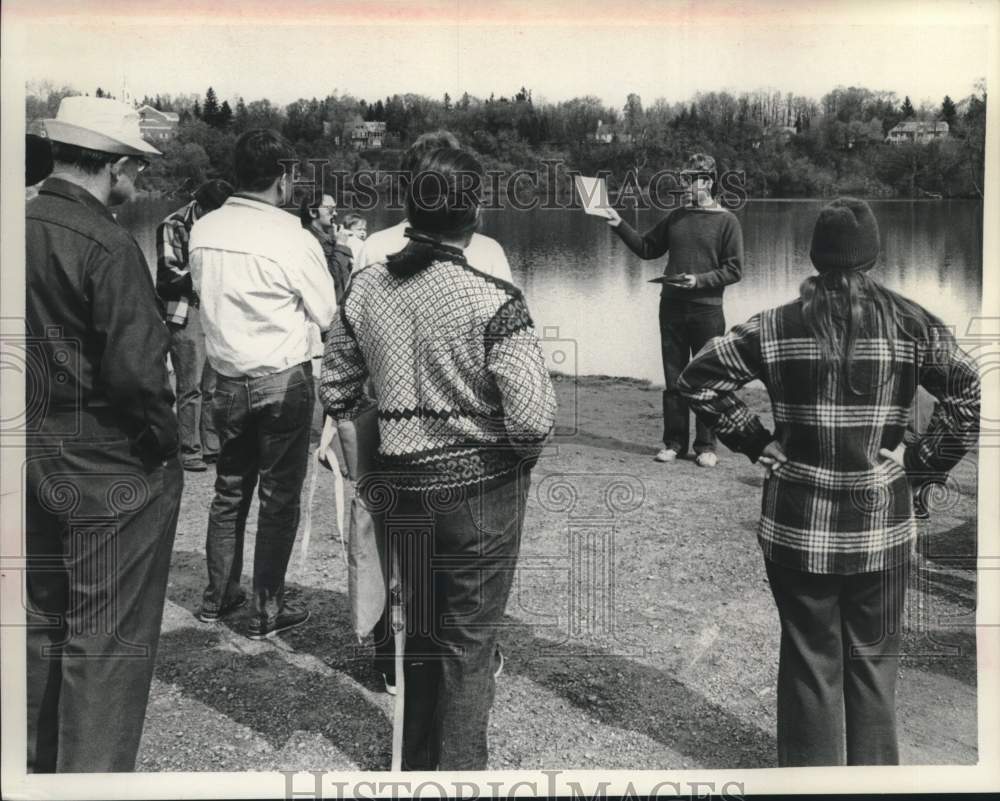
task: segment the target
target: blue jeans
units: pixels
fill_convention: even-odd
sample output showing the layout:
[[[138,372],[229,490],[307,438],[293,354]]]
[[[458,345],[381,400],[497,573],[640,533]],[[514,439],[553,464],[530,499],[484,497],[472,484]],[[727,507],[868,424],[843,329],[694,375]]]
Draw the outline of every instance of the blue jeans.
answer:
[[[177,412],[180,429],[181,446],[180,457],[184,464],[204,457],[215,458],[219,450],[219,440],[212,417],[211,398],[215,383],[215,373],[207,362],[204,334],[198,309],[193,308],[189,310],[186,326],[168,325],[170,336],[170,356],[176,378]]]
[[[659,312],[659,323],[661,338],[661,351],[665,380],[665,389],[663,393],[664,445],[682,455],[688,452],[689,445],[689,422],[690,414],[687,403],[676,388],[680,375],[691,359],[710,339],[725,333],[725,322],[722,306],[661,297]],[[709,427],[696,418],[694,453],[715,452],[716,437]]]
[[[299,522],[301,491],[307,468],[311,417],[315,400],[311,365],[307,362],[268,376],[234,378],[218,375],[213,400],[213,413],[221,444],[214,497],[210,510],[206,546],[208,584],[202,600],[205,611],[215,611],[235,600],[240,594],[245,527],[255,487],[259,481],[259,513],[253,567],[253,613],[272,617],[283,608],[284,578]]]
[[[497,632],[511,590],[519,549],[530,476],[527,469],[494,486],[442,493],[392,493],[391,509],[379,509],[379,501],[369,505],[390,549],[397,554],[406,610],[404,729],[403,734],[403,768],[407,770],[484,770],[487,766],[487,728],[495,690],[493,659]]]

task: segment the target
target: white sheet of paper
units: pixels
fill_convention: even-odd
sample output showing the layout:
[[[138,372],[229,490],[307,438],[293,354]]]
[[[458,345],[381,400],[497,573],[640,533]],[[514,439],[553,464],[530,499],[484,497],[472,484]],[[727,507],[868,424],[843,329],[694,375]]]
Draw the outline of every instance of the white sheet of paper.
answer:
[[[575,185],[585,212],[590,215],[599,216],[606,219],[610,218],[608,197],[605,179],[597,177],[575,176]]]

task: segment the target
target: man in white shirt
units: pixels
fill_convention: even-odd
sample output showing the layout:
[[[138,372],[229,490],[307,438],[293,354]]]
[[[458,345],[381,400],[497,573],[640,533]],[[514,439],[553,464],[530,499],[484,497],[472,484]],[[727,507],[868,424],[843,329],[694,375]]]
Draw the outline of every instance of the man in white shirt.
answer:
[[[473,232],[470,243],[464,250],[464,255],[468,263],[477,270],[512,283],[510,267],[502,247],[495,239]],[[369,235],[365,241],[354,267],[355,272],[371,264],[382,262],[390,255],[403,249],[408,241],[404,234],[409,222],[405,219],[394,226]],[[461,149],[458,140],[451,132],[442,130],[421,135],[410,147],[404,160],[403,169],[412,173],[424,154],[440,148]]]
[[[296,158],[291,146],[277,132],[260,129],[245,132],[236,143],[234,159],[237,192],[218,210],[196,222],[189,245],[192,276],[200,298],[208,361],[219,376],[212,408],[220,440],[215,496],[210,509],[206,548],[209,580],[198,615],[203,622],[213,622],[243,606],[247,596],[240,586],[244,532],[255,485],[259,482],[260,505],[253,567],[253,605],[248,637],[259,639],[306,622],[310,613],[285,601],[284,578],[299,522],[301,488],[306,474],[310,429],[315,396],[308,329],[312,323],[326,331],[336,311],[335,289],[319,242],[294,217],[280,208],[291,188],[281,162]]]

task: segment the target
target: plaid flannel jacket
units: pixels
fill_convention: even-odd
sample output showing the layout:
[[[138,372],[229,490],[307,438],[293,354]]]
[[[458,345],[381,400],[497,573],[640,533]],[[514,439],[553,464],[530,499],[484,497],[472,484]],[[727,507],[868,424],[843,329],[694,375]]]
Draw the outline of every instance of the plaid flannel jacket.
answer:
[[[380,444],[376,462],[380,472],[399,490],[452,490],[507,476],[521,466],[535,462],[555,421],[555,394],[523,295],[510,283],[475,270],[457,252],[453,260],[440,259],[406,279],[394,276],[382,261],[356,273],[326,340],[319,394],[326,412],[335,418],[352,417],[365,407],[364,385],[370,376],[378,407]]]
[[[193,288],[189,270],[188,247],[191,228],[196,220],[195,213],[196,200],[191,202],[172,213],[158,226],[156,234],[157,258],[156,290],[165,303],[167,322],[182,326],[186,324],[190,308],[198,305],[197,295]]]
[[[680,391],[700,418],[712,427],[729,448],[756,460],[769,441],[778,440],[789,459],[765,480],[758,536],[765,557],[779,564],[806,572],[848,574],[883,570],[908,559],[916,532],[912,506],[912,485],[950,470],[978,440],[980,395],[978,370],[941,322],[925,311],[928,335],[918,340],[914,329],[896,338],[894,356],[887,339],[859,339],[851,367],[852,382],[860,394],[853,394],[837,371],[823,379],[818,345],[804,324],[800,301],[762,312],[708,343],[680,376]],[[878,455],[880,448],[893,450],[902,442],[918,382],[939,401],[926,433],[907,445],[903,467]],[[776,430],[773,435],[733,392],[755,378],[766,384],[771,400]]]

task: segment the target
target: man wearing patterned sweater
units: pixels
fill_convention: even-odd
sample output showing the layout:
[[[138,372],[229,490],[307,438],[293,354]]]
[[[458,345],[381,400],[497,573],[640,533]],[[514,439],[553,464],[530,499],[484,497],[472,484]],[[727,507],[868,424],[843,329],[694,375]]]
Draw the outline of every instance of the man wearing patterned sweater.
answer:
[[[378,468],[363,479],[361,491],[396,554],[407,602],[407,635],[404,668],[406,688],[403,741],[404,770],[481,770],[487,766],[486,731],[495,688],[492,662],[496,632],[511,586],[518,552],[531,470],[554,423],[555,395],[522,293],[510,283],[473,269],[462,255],[479,216],[478,199],[462,192],[470,175],[481,179],[481,166],[463,150],[439,149],[426,155],[420,170],[437,173],[441,181],[412,183],[408,195],[409,244],[399,253],[356,274],[326,343],[320,394],[326,412],[335,418],[350,417],[364,405],[364,381],[371,379],[377,400],[381,442],[376,460]]]

